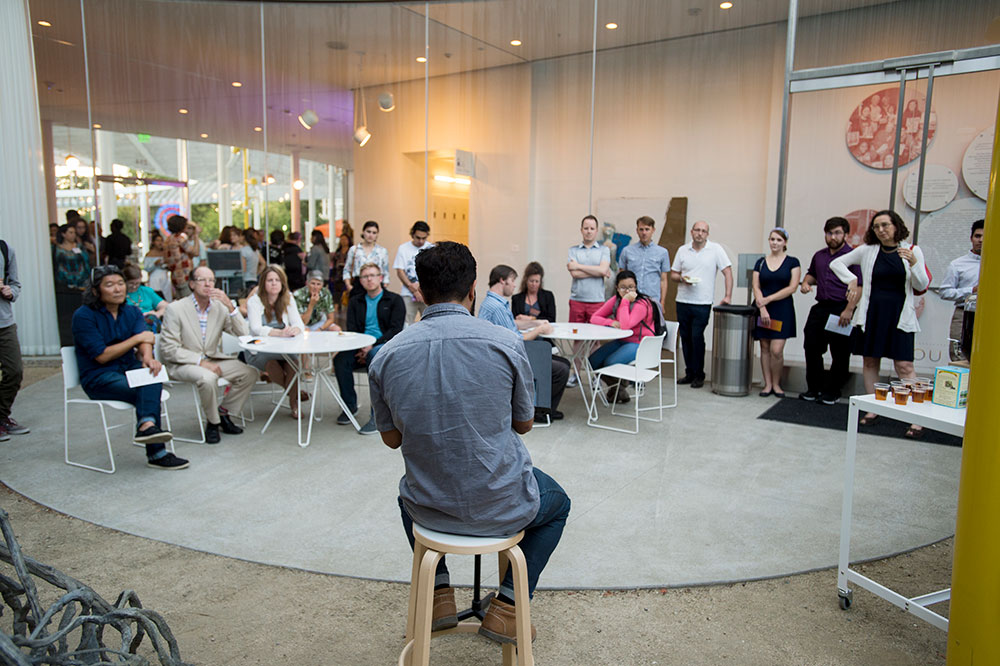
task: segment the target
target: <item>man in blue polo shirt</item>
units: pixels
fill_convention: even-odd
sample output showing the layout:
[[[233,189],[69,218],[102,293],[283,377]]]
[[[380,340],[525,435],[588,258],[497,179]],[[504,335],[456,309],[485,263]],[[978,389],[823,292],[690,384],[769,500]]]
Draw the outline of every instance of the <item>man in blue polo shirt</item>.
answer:
[[[509,329],[519,334],[523,340],[529,341],[552,331],[551,323],[543,320],[529,320],[515,321],[510,307],[506,299],[512,296],[516,287],[517,272],[511,267],[506,265],[498,265],[491,270],[489,277],[489,290],[479,310],[479,317],[499,326]],[[535,413],[535,421],[545,421],[547,415],[553,420],[560,420],[565,415],[557,409],[569,377],[569,361],[559,356],[553,356],[551,378],[551,408],[536,408]]]
[[[359,281],[365,292],[351,297],[348,304],[347,317],[347,330],[372,335],[376,340],[375,344],[352,351],[339,352],[334,359],[334,367],[341,396],[353,415],[357,410],[357,395],[354,388],[353,371],[359,368],[368,367],[382,346],[400,332],[404,326],[406,314],[405,304],[400,296],[382,288],[382,270],[377,263],[367,263],[359,270]],[[367,422],[361,429],[361,434],[374,434],[376,429],[373,411]],[[343,412],[337,419],[339,426],[351,423],[347,413]]]
[[[665,306],[670,268],[670,257],[667,249],[653,242],[655,222],[650,216],[643,216],[637,219],[636,228],[639,241],[624,247],[617,262],[620,270],[629,270],[635,273],[638,291],[658,303],[662,312]]]

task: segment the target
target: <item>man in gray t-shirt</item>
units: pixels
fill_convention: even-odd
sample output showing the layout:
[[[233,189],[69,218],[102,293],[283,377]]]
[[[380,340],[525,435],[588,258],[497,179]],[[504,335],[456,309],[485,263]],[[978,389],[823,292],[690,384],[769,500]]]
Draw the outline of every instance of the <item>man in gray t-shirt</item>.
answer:
[[[412,548],[412,521],[434,530],[469,535],[492,536],[526,532],[520,544],[527,563],[529,593],[533,593],[540,574],[559,541],[571,503],[559,484],[532,465],[530,455],[519,435],[530,431],[534,415],[532,391],[533,377],[522,342],[515,333],[471,316],[475,295],[476,262],[466,246],[447,241],[420,253],[416,259],[416,272],[427,307],[421,320],[386,343],[369,368],[371,396],[377,427],[386,446],[401,449],[406,472],[399,484],[399,502],[404,528]],[[514,590],[509,569],[486,615],[480,633],[499,642],[514,642]],[[437,630],[457,625],[456,606],[443,557],[436,572],[433,629]]]

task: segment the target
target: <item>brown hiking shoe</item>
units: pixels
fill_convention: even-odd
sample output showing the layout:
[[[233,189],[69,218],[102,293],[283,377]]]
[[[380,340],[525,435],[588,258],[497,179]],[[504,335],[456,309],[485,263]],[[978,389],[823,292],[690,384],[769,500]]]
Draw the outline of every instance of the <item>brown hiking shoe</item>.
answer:
[[[500,643],[516,643],[515,606],[493,598],[479,630],[478,634]],[[534,641],[536,637],[535,625],[531,624],[531,640]]]
[[[453,588],[449,587],[435,590],[434,596],[431,631],[437,631],[452,628],[458,625],[457,610]]]

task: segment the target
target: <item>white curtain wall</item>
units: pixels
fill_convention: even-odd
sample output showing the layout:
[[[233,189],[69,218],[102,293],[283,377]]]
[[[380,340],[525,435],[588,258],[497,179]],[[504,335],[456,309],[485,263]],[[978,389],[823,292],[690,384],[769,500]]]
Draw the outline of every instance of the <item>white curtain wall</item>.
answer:
[[[3,205],[0,211],[0,235],[16,252],[22,293],[13,307],[23,355],[58,354],[59,347],[47,220],[42,142],[35,72],[27,3],[15,0],[0,3],[0,60],[6,64],[0,70],[0,120],[4,129],[0,150],[0,182],[3,188]]]

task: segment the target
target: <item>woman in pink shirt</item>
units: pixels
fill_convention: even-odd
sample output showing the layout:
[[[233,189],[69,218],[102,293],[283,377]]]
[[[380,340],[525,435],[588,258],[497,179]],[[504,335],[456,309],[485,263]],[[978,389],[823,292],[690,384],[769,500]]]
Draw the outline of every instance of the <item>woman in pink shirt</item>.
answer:
[[[634,331],[632,335],[626,338],[608,342],[590,355],[589,362],[594,369],[616,364],[627,364],[634,361],[640,341],[643,337],[654,334],[654,308],[650,299],[637,291],[636,275],[631,271],[623,270],[616,275],[616,295],[604,303],[592,316],[591,323]],[[622,390],[617,397],[619,402],[628,402],[628,394]]]

